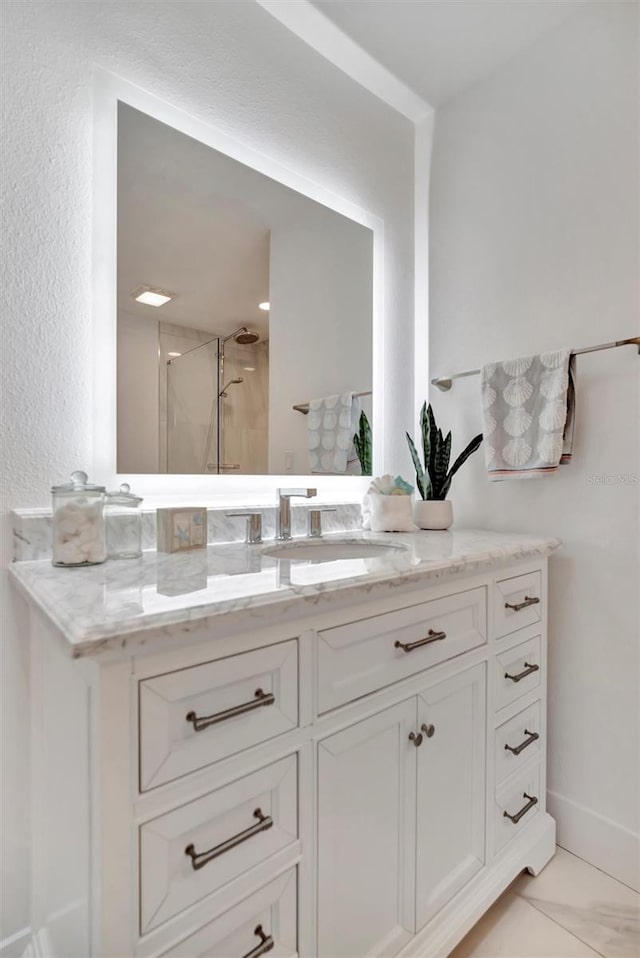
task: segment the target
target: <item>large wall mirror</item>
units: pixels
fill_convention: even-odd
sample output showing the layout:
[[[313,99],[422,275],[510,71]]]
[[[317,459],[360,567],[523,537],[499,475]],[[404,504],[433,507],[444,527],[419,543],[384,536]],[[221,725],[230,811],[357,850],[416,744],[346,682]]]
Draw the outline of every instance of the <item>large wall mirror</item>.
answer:
[[[362,410],[370,422],[373,369],[373,230],[121,101],[117,109],[117,472],[126,474],[253,475],[361,474],[361,466],[350,440]],[[345,430],[349,430],[349,448],[344,450]]]

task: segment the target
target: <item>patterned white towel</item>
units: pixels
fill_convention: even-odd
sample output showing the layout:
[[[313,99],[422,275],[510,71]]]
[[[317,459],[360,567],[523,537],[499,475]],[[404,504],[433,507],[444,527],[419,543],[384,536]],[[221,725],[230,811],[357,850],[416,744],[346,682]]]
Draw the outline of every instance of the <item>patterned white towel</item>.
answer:
[[[311,473],[346,474],[350,454],[353,444],[353,436],[357,432],[360,409],[359,401],[352,391],[340,394],[310,401],[308,417],[308,443]]]
[[[482,368],[481,383],[485,460],[489,479],[494,480],[529,478],[556,473],[558,466],[570,463],[573,443],[575,395],[574,382],[574,365],[569,348],[547,353],[489,364]]]

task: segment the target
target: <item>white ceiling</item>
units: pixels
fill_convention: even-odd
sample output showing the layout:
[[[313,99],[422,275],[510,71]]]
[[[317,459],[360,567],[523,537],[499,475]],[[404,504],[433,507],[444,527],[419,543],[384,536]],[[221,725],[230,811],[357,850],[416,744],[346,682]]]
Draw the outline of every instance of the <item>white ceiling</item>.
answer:
[[[229,158],[127,106],[120,104],[118,138],[118,310],[226,336],[243,324],[259,333],[264,340],[268,334],[268,314],[258,308],[259,303],[269,300],[269,252],[271,217],[268,203],[253,203],[247,177],[255,184],[257,174]],[[129,294],[142,285],[167,289],[176,295],[172,301],[157,309],[137,302]],[[263,176],[267,188],[284,189]]]
[[[433,107],[439,106],[492,71],[578,10],[586,0],[313,0],[313,5],[363,49]]]

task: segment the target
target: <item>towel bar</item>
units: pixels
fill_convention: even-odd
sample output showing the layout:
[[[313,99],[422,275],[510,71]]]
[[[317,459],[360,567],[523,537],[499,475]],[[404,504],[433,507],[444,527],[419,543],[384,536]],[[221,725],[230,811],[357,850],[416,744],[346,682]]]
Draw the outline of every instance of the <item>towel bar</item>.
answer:
[[[292,409],[298,411],[306,415],[307,415],[309,411],[309,403],[304,403],[300,404],[293,405]],[[369,391],[364,391],[355,393],[354,392],[354,396],[359,397],[371,396],[373,392]]]
[[[636,345],[640,356],[640,337],[632,337],[627,339],[615,341],[608,343],[572,350],[572,355],[580,355],[592,352],[600,351],[627,345]],[[432,385],[434,385],[442,391],[449,391],[452,387],[453,380],[470,376],[479,375],[482,369],[474,369],[446,377],[438,377],[431,380]]]

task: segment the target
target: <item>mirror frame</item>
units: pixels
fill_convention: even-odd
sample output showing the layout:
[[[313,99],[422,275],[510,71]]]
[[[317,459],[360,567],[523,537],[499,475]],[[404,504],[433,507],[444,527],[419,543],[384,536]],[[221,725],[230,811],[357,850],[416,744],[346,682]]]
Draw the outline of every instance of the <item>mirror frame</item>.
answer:
[[[372,321],[373,353],[372,390],[373,475],[381,474],[384,460],[384,325],[383,306],[384,284],[384,224],[382,219],[247,145],[232,138],[219,129],[169,104],[110,72],[94,68],[93,202],[93,450],[92,479],[113,489],[126,480],[135,492],[147,498],[197,497],[202,501],[217,499],[272,500],[276,486],[297,484],[317,487],[319,492],[337,499],[341,493],[348,499],[358,498],[369,481],[367,477],[354,476],[294,475],[238,476],[158,474],[122,474],[117,472],[116,420],[117,416],[117,131],[118,103],[122,102],[252,168],[373,231],[373,312]],[[300,403],[314,398],[301,396]]]

